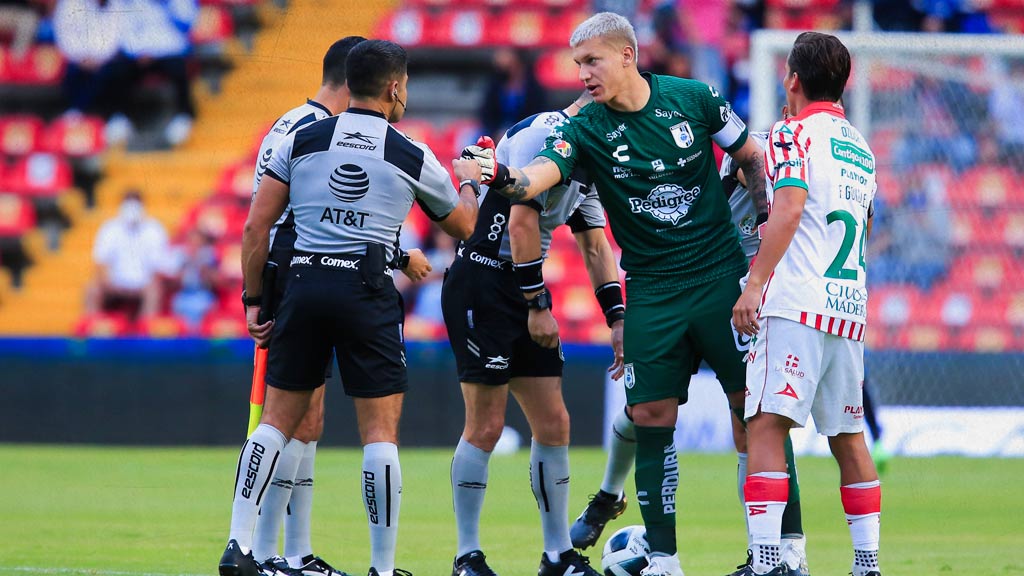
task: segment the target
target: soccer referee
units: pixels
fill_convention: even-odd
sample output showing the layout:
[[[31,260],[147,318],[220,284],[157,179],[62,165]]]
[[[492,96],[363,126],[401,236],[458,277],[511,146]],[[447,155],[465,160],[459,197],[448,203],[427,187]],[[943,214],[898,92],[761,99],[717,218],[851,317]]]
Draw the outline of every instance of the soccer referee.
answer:
[[[470,237],[476,221],[479,165],[472,161],[453,161],[461,192],[454,190],[447,173],[427,147],[411,140],[390,125],[404,116],[408,81],[406,52],[398,44],[374,39],[360,43],[350,51],[346,64],[351,107],[339,116],[323,119],[289,135],[276,149],[264,175],[244,229],[242,252],[249,332],[259,345],[270,345],[265,406],[261,422],[242,448],[236,477],[229,542],[219,564],[220,576],[260,576],[250,550],[256,517],[280,454],[307,410],[313,391],[321,385],[331,349],[335,351],[346,394],[353,397],[364,455],[361,473],[362,493],[370,530],[371,556],[370,576],[391,576],[396,572],[394,562],[402,483],[397,444],[399,420],[407,378],[400,297],[385,266],[391,260],[400,227],[415,201],[446,232],[462,240]],[[275,321],[259,324],[260,276],[268,254],[269,230],[290,203],[294,215],[296,238],[287,287]]]

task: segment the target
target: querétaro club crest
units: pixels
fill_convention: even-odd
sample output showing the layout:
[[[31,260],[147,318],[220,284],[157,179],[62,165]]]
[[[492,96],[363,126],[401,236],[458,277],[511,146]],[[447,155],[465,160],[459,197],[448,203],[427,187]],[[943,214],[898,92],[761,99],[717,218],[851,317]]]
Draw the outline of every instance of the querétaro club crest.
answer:
[[[345,164],[336,168],[331,175],[329,181],[329,187],[334,197],[343,202],[350,203],[358,201],[367,194],[369,186],[369,177],[362,168],[353,164]]]
[[[653,188],[647,198],[630,198],[630,208],[633,213],[647,212],[657,219],[666,222],[670,222],[674,225],[678,224],[679,220],[686,216],[690,208],[700,195],[701,191],[700,186],[695,186],[692,190],[687,190],[676,184],[666,183]]]

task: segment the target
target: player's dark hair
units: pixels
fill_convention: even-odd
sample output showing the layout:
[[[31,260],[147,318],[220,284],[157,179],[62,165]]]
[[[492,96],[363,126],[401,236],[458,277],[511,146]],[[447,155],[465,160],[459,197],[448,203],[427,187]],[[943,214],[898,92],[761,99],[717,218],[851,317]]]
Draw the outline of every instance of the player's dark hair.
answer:
[[[407,71],[407,53],[399,44],[384,40],[368,40],[356,45],[349,53],[346,66],[349,91],[353,97],[371,99],[380,97],[389,82],[402,78]]]
[[[366,38],[359,36],[348,36],[333,43],[327,51],[323,59],[323,63],[322,84],[338,87],[344,86],[346,82],[346,60],[349,53],[353,47],[362,42],[366,41]]]
[[[804,32],[797,36],[787,62],[791,73],[797,73],[806,97],[811,101],[838,101],[842,96],[851,71],[851,58],[849,52],[839,39],[831,35],[815,32]]]

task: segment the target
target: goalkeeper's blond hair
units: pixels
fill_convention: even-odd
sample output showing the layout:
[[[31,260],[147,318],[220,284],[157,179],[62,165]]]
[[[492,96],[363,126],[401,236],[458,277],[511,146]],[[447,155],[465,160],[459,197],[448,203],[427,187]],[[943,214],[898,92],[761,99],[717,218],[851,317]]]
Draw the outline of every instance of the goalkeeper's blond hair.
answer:
[[[570,47],[574,48],[583,42],[595,38],[601,38],[619,45],[629,45],[636,54],[638,47],[636,33],[631,23],[623,16],[609,12],[601,12],[592,16],[580,24],[571,35],[569,42]]]

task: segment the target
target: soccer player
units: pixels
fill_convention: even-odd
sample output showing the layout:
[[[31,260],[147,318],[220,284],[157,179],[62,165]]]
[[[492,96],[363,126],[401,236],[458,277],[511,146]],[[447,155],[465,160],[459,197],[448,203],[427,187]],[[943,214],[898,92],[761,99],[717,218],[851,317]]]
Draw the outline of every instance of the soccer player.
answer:
[[[313,554],[310,538],[315,453],[323,428],[324,386],[314,391],[309,408],[292,438],[282,452],[273,479],[267,489],[256,524],[252,547],[253,555],[267,572],[279,571],[288,574],[297,569],[304,575],[323,574],[328,576],[339,574],[327,562]],[[323,57],[322,82],[314,98],[282,115],[265,136],[258,152],[254,178],[254,195],[276,147],[290,134],[316,121],[334,115],[348,107],[349,95],[345,75],[345,60],[351,48],[366,39],[359,36],[348,36],[332,44]],[[278,264],[278,276],[272,308],[276,309],[285,291],[292,252],[296,237],[292,211],[289,207],[271,229],[270,259]],[[419,249],[409,251],[403,272],[415,281],[429,271],[429,264]],[[284,557],[278,555],[278,537],[283,520],[284,526]],[[325,379],[331,375],[329,365]]]
[[[826,435],[840,469],[842,502],[854,544],[853,576],[880,576],[878,561],[881,491],[877,473],[864,439],[862,413],[863,351],[867,299],[864,248],[871,224],[871,205],[876,188],[874,157],[860,132],[847,121],[839,102],[850,73],[850,54],[844,45],[832,35],[806,32],[798,36],[789,55],[783,85],[791,118],[774,124],[766,153],[767,175],[772,185],[770,216],[762,229],[760,250],[733,311],[733,322],[740,332],[753,338],[747,371],[748,477],[744,488],[752,561],[743,574],[783,576],[791,573],[780,559],[781,522],[788,492],[783,444],[791,426],[802,426],[811,414],[820,433]]]
[[[585,548],[594,545],[608,522],[622,514],[626,501],[622,491],[628,474],[632,468],[636,452],[635,427],[627,412],[623,410],[614,418],[605,472],[600,488],[570,529],[574,547]],[[737,229],[744,254],[748,260],[754,259],[760,243],[757,232],[758,211],[747,187],[745,174],[729,155],[723,159],[720,173],[723,189],[730,207],[733,223]],[[790,497],[783,517],[782,548],[783,559],[797,576],[807,576],[806,547],[803,532],[798,485],[792,444],[787,435],[786,444],[786,456],[787,468],[790,472]],[[743,489],[747,474],[747,461],[746,434],[741,410],[734,410],[731,416],[734,442],[738,454],[737,481],[739,500],[743,505]],[[763,150],[768,135],[764,132],[754,132],[749,135]],[[737,574],[749,563],[749,555],[746,563],[738,567]]]
[[[698,355],[710,364],[734,408],[743,406],[745,338],[742,342],[730,324],[732,304],[740,293],[739,282],[747,267],[719,180],[712,147],[715,141],[751,175],[763,172],[763,153],[748,137],[746,127],[714,87],[692,80],[638,73],[636,34],[627,19],[611,13],[598,13],[579,25],[570,39],[573,57],[579,67],[579,77],[595,101],[555,130],[538,156],[522,169],[495,162],[492,147],[468,146],[462,153],[479,161],[490,187],[518,202],[532,198],[567,178],[577,166],[585,169],[595,182],[622,255],[629,298],[624,329],[625,358],[624,383],[636,434],[637,447],[635,475],[638,501],[651,550],[646,576],[681,576],[676,546],[675,519],[679,466],[673,438],[678,402],[685,401],[690,373]],[[761,178],[749,181],[752,196],[768,212]]]
[[[387,265],[395,251],[394,241],[414,201],[446,232],[461,239],[469,238],[475,224],[477,211],[475,188],[467,184],[457,193],[448,174],[426,146],[413,142],[390,125],[404,116],[408,77],[406,52],[395,43],[369,39],[352,48],[345,63],[351,103],[345,113],[318,121],[287,136],[273,152],[243,230],[242,256],[249,332],[259,346],[268,346],[267,393],[261,423],[242,448],[236,476],[229,542],[219,564],[220,576],[256,576],[259,571],[250,551],[257,512],[280,456],[307,411],[314,390],[322,386],[324,373],[333,349],[346,393],[353,397],[363,453],[361,489],[370,531],[370,576],[408,575],[394,566],[402,487],[397,441],[402,401],[408,382],[402,329],[403,311]],[[289,205],[293,211],[296,237],[286,291],[275,321],[259,324],[260,276],[268,255],[270,229]],[[453,168],[459,179],[477,179],[481,175],[477,162],[456,160]]]
[[[472,238],[461,243],[443,287],[442,303],[449,339],[456,359],[466,410],[465,428],[452,460],[451,478],[458,537],[452,576],[494,576],[480,547],[479,520],[487,484],[489,457],[502,432],[509,391],[513,394],[527,417],[532,433],[530,468],[531,486],[540,511],[544,550],[538,576],[599,575],[572,547],[568,527],[569,467],[568,449],[570,420],[561,393],[563,360],[557,322],[552,314],[552,297],[544,282],[542,268],[554,228],[568,223],[580,247],[589,276],[612,333],[615,362],[610,370],[617,371],[622,363],[623,301],[612,249],[604,233],[604,211],[585,174],[575,173],[564,182],[560,181],[533,199],[517,203],[489,190],[480,196],[480,215]],[[495,151],[499,162],[523,163],[536,156],[553,128],[577,113],[590,98],[586,94],[562,111],[541,113],[526,118],[508,130]]]

